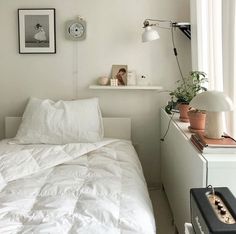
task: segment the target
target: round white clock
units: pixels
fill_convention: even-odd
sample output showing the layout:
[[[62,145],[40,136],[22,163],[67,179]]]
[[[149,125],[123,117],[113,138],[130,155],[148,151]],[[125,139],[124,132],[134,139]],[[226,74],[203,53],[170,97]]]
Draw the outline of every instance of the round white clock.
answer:
[[[79,37],[83,36],[84,32],[84,28],[82,24],[78,23],[74,23],[68,28],[69,34],[70,34],[74,37]]]
[[[70,40],[82,40],[86,38],[86,22],[84,20],[80,19],[76,20],[68,21],[66,24],[66,38]]]

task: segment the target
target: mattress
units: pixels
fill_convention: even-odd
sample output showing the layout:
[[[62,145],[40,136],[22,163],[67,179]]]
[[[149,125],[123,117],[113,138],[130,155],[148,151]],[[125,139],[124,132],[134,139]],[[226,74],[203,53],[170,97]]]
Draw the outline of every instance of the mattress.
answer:
[[[8,144],[8,140],[2,140],[0,144],[0,233],[53,233],[107,234],[132,234],[137,233],[142,234],[156,234],[152,207],[142,169],[136,153],[130,141],[112,140],[105,140],[92,144],[88,143],[59,145],[20,145]]]

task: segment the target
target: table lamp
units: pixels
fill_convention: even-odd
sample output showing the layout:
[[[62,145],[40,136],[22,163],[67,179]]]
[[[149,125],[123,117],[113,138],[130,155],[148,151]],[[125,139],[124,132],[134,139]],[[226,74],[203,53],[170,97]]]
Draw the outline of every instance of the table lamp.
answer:
[[[224,130],[225,125],[224,112],[233,110],[233,104],[230,98],[222,92],[218,91],[208,91],[200,93],[193,98],[189,105],[194,108],[199,110],[203,110],[206,111],[206,123],[204,136],[208,138],[217,139],[221,139],[225,129]]]

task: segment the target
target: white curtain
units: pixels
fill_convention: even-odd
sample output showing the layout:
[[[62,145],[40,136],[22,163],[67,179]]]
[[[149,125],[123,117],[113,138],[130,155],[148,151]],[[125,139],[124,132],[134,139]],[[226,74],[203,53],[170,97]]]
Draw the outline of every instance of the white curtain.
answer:
[[[196,29],[197,41],[196,39],[198,54],[198,64],[197,69],[206,72],[208,76],[209,84],[208,86],[209,90],[216,90],[223,91],[230,96],[236,106],[236,103],[236,51],[236,0],[191,0],[191,8],[195,4],[196,23],[197,25]],[[234,111],[227,114],[227,132],[236,137],[236,112]]]
[[[222,0],[222,13],[223,31],[222,29],[223,35],[223,41],[222,45],[223,51],[223,76],[224,92],[228,94],[231,98],[236,107],[236,50],[236,0]],[[228,128],[231,132],[230,133],[236,138],[236,112],[235,110],[227,115],[229,120],[228,123]]]

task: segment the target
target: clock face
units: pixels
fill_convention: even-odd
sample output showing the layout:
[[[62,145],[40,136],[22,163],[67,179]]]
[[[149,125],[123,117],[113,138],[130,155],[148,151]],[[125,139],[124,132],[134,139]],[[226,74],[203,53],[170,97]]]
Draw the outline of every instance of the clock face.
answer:
[[[86,21],[85,21],[81,19],[77,19],[75,20],[71,20],[66,22],[65,27],[65,35],[66,39],[74,41],[81,41],[85,39],[86,37]]]
[[[82,37],[85,31],[84,26],[80,23],[74,23],[68,28],[69,34],[71,34],[73,37],[78,38]]]

